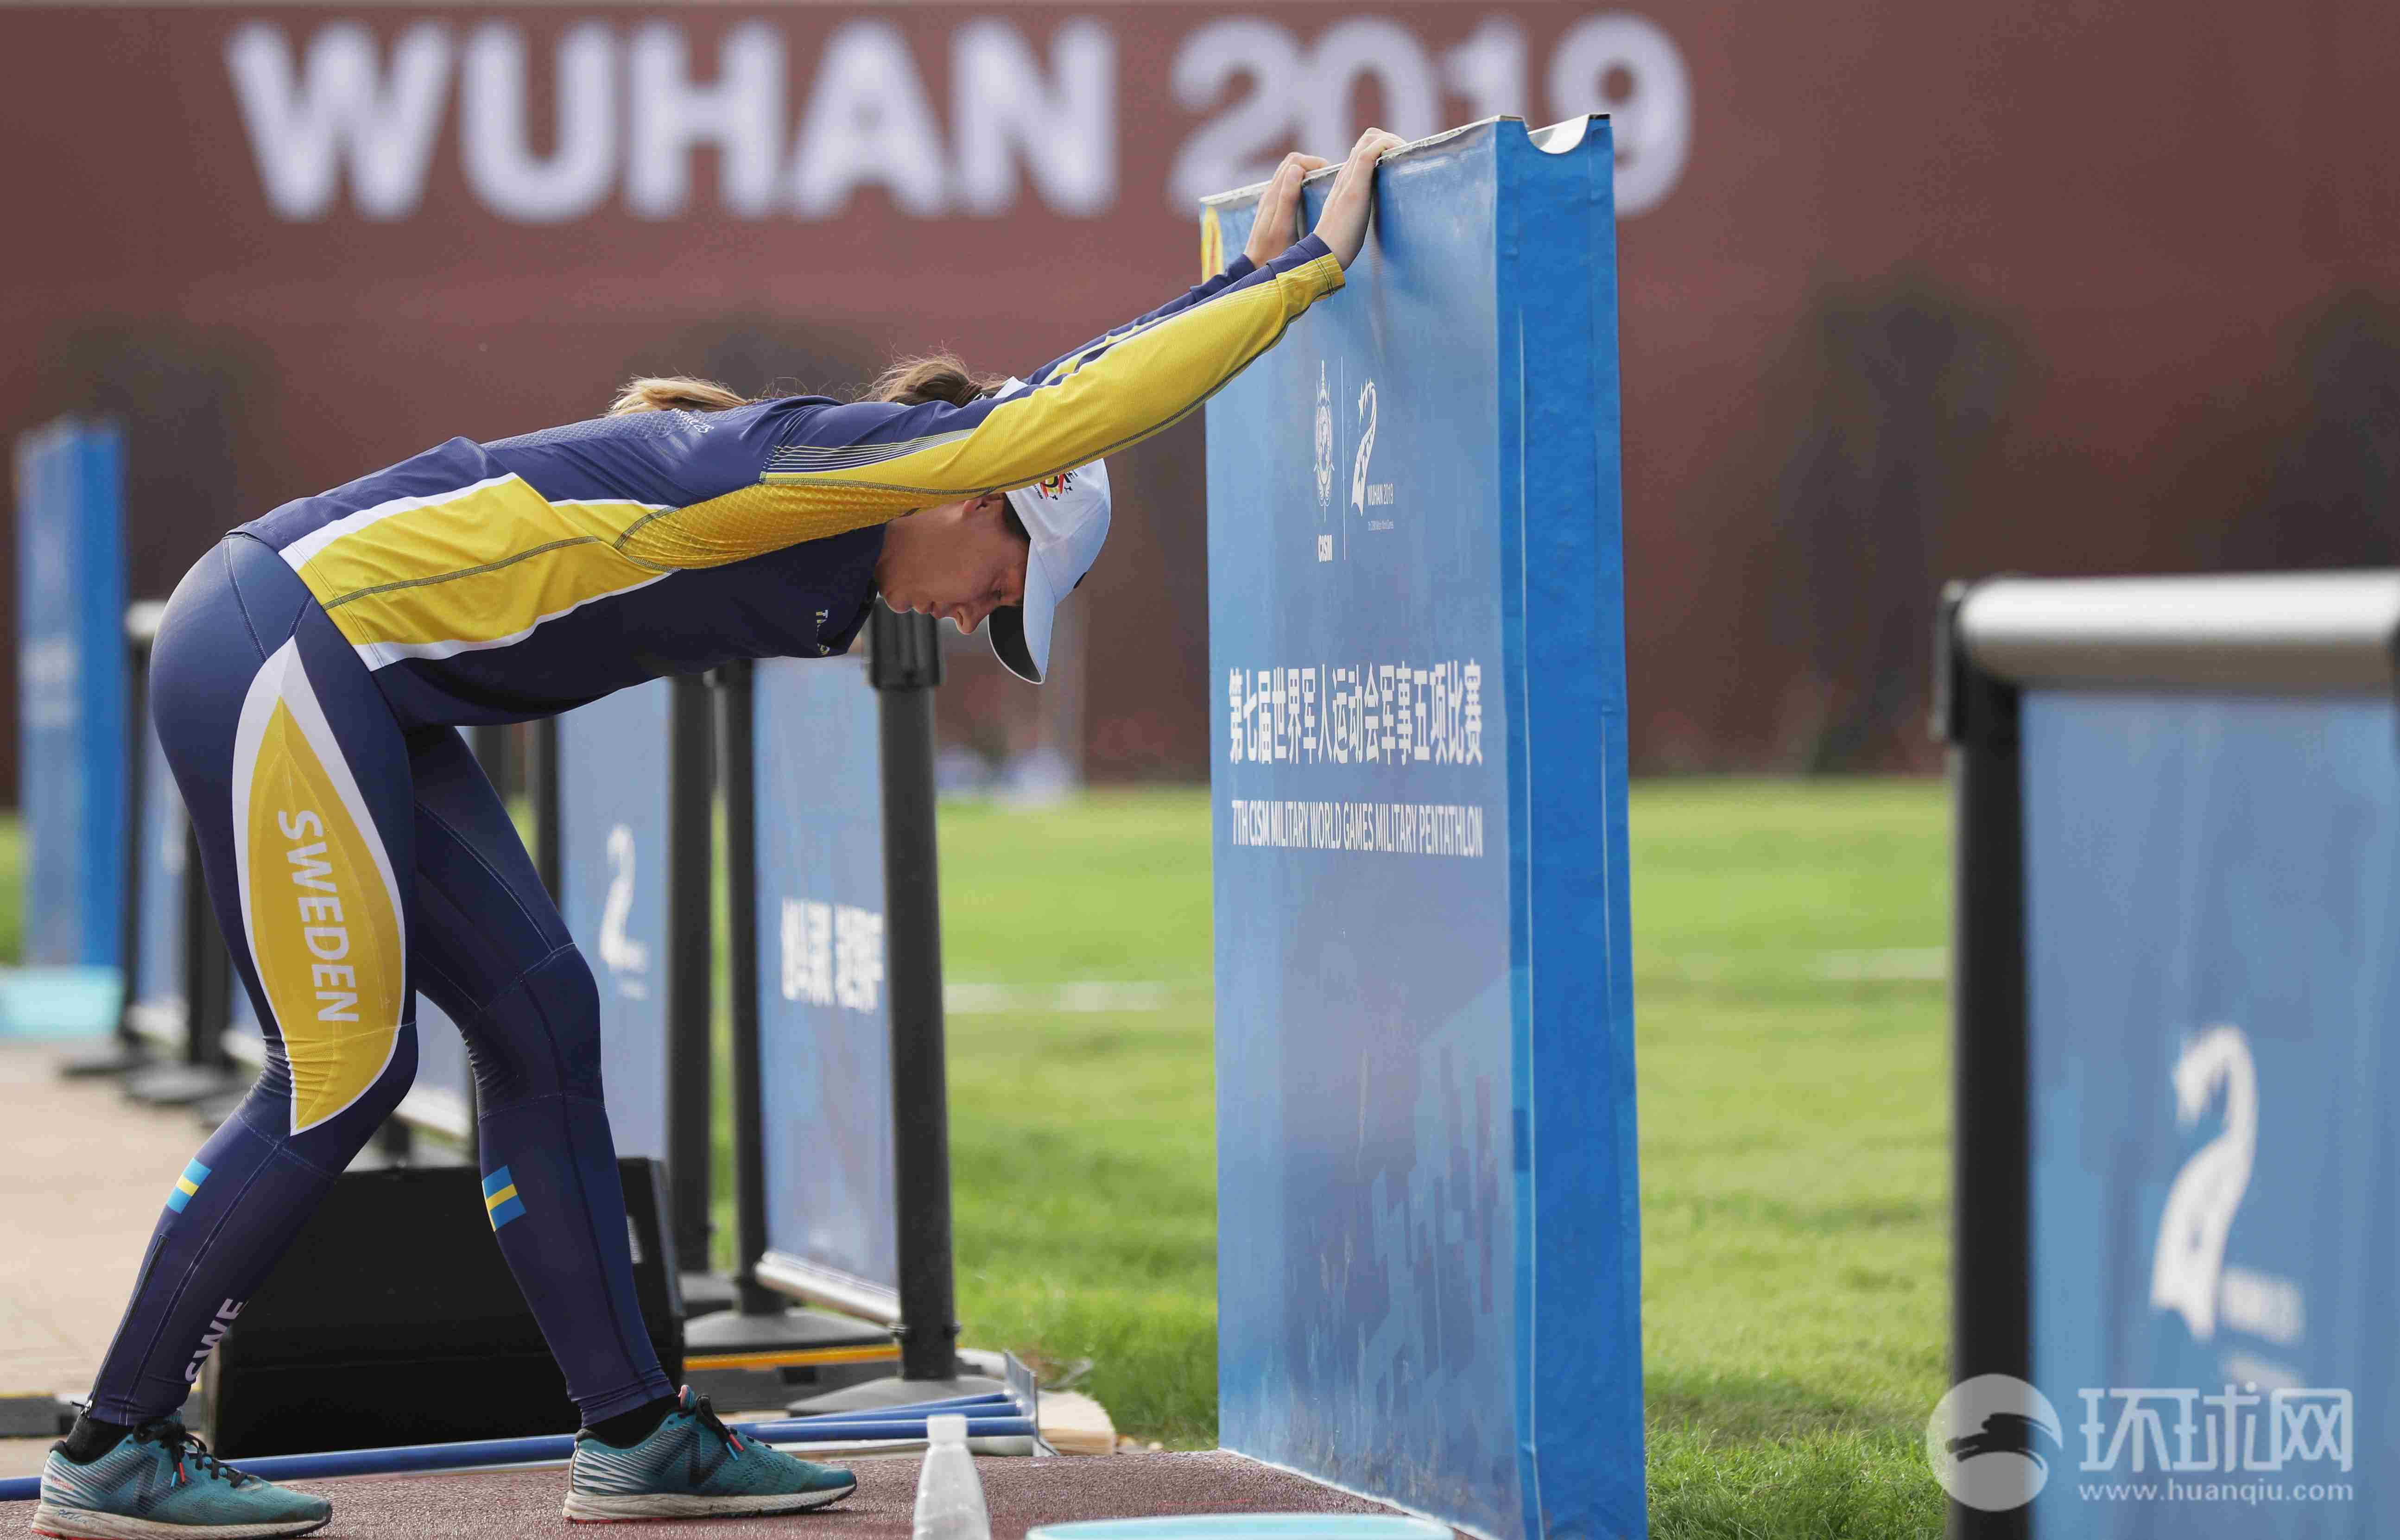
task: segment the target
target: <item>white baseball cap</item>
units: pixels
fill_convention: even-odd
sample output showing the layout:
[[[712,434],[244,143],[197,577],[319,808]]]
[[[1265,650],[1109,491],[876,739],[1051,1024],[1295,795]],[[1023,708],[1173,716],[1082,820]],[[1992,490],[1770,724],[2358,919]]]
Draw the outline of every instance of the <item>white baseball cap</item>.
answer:
[[[999,607],[991,613],[987,625],[995,655],[1014,675],[1031,683],[1041,684],[1046,675],[1056,606],[1082,580],[1098,557],[1110,527],[1111,498],[1106,462],[1097,460],[1006,493],[1011,506],[1029,532],[1030,543],[1022,606]],[[997,394],[1003,399],[1029,388],[1022,380],[1010,379]]]

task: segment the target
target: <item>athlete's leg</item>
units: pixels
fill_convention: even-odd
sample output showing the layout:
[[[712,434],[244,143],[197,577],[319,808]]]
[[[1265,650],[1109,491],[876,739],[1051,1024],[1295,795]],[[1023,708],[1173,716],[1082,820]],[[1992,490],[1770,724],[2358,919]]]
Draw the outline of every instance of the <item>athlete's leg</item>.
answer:
[[[731,1434],[701,1398],[675,1397],[650,1347],[635,1297],[623,1205],[602,1095],[596,988],[499,801],[456,730],[412,732],[409,743],[417,797],[415,971],[421,988],[460,1023],[475,1067],[486,1202],[498,1242],[563,1370],[582,1415],[565,1512],[574,1519],[613,1520],[791,1513],[840,1501],[856,1486],[849,1472],[811,1464]]]
[[[267,1066],[248,1097],[173,1183],[122,1322],[96,1381],[89,1416],[104,1424],[143,1424],[177,1409],[203,1356],[414,1078],[416,1055],[405,961],[412,919],[403,876],[415,865],[413,801],[405,742],[372,676],[281,559],[258,540],[231,536],[188,574],[168,606],[153,652],[150,697],[161,743],[194,823],[212,905],[267,1041]]]
[[[416,926],[411,940],[416,985],[460,1024],[474,1066],[486,1206],[500,1245],[589,1426],[672,1395],[639,1314],[614,1147],[602,1097],[597,991],[590,969],[575,947],[502,804],[456,729],[439,727],[408,735],[416,797]]]

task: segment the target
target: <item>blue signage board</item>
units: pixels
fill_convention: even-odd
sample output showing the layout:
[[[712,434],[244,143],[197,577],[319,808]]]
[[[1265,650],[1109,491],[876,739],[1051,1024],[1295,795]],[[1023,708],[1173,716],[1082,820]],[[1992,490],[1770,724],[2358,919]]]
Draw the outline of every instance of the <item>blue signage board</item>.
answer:
[[[618,1153],[663,1158],[667,1151],[667,988],[666,964],[672,683],[661,679],[620,691],[557,718],[561,912],[597,980],[600,1002],[604,1089]]]
[[[762,661],[755,670],[758,990],[768,1253],[757,1268],[762,1281],[871,1319],[898,1319],[890,1003],[885,974],[885,882],[878,701],[861,657]]]
[[[137,930],[132,956],[134,975],[127,986],[128,1024],[155,1047],[178,1056],[184,1051],[185,1028],[184,971],[185,895],[184,890],[188,851],[186,812],[157,735],[146,714],[139,726],[145,756],[133,830],[139,865]]]
[[[1644,1526],[1625,776],[1612,147],[1604,118],[1534,134],[1496,119],[1399,151],[1381,168],[1375,230],[1346,282],[1210,404],[1207,418],[1220,1178],[1220,1438],[1226,1446],[1502,1540],[1640,1535]],[[1238,252],[1255,217],[1255,191],[1211,201],[1204,225],[1216,251]]]
[[[2113,1537],[2384,1536],[2400,1529],[2400,1336],[2388,1294],[2400,1225],[2400,717],[2391,698],[2027,689],[2022,725],[2030,1163],[2031,1381],[2056,1410],[2061,1442],[2032,1510],[2038,1536]]]
[[[31,964],[120,967],[128,747],[128,672],[124,625],[123,445],[116,427],[61,419],[20,436],[16,447],[16,484],[20,811],[25,842],[23,961]]]

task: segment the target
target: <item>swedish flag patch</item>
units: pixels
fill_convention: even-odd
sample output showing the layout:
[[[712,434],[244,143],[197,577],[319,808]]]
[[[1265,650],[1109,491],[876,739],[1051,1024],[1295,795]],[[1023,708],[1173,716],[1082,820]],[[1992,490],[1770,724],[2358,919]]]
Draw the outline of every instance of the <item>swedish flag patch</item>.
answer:
[[[525,1213],[525,1207],[509,1167],[503,1165],[485,1177],[483,1185],[487,1212],[492,1227],[496,1231]]]
[[[176,1212],[183,1211],[192,1196],[196,1195],[200,1185],[210,1176],[211,1168],[195,1160],[188,1164],[167,1199],[168,1207]]]

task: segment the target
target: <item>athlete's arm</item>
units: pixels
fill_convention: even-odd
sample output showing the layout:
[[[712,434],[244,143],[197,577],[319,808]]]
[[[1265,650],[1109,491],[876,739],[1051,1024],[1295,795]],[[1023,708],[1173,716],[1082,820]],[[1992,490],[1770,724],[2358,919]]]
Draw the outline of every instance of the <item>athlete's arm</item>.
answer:
[[[1272,177],[1256,208],[1250,234],[1242,259],[1254,267],[1272,261],[1298,238],[1302,185],[1307,176],[1329,164],[1320,157],[1295,152],[1286,156]]]
[[[1021,486],[1140,441],[1179,420],[1263,353],[1310,304],[1343,286],[1342,271],[1362,248],[1377,161],[1404,142],[1372,128],[1359,139],[1335,180],[1314,235],[1299,239],[1263,264],[1212,289],[1209,283],[1097,346],[1057,361],[1037,388],[997,401],[902,407],[872,402],[829,409],[811,419],[809,436],[830,435],[843,447],[833,453],[796,446],[781,474],[770,465],[766,480],[783,485],[837,485],[890,497],[901,510]],[[1266,252],[1295,219],[1301,187],[1315,157],[1291,157],[1278,170],[1261,210],[1268,233],[1252,243]],[[900,455],[858,464],[866,445],[901,447]]]
[[[1189,309],[1250,275],[1261,265],[1243,258],[1238,258],[1224,269],[1160,307],[1102,334],[1049,361],[1025,376],[1030,385],[1044,385],[1084,356],[1094,354],[1147,325]]]
[[[1178,313],[1206,300],[1274,260],[1296,241],[1302,184],[1307,174],[1327,166],[1323,158],[1294,152],[1284,158],[1261,198],[1249,239],[1243,252],[1218,273],[1164,305],[1048,362],[1025,377],[1036,387],[1048,381],[1061,367],[1108,346],[1145,325]]]
[[[1311,236],[1271,264],[1224,286],[1207,298],[1062,361],[1039,388],[962,405],[867,402],[802,408],[784,419],[779,441],[759,445],[757,482],[663,513],[629,531],[621,548],[634,559],[661,568],[711,566],[889,521],[925,507],[1024,486],[1140,442],[1185,416],[1279,339],[1292,320],[1343,282],[1340,265],[1321,241]]]
[[[1345,269],[1359,255],[1372,207],[1374,169],[1384,155],[1406,146],[1404,140],[1385,130],[1370,127],[1362,134],[1335,180],[1317,222],[1316,233]]]
[[[627,553],[663,567],[711,566],[888,521],[920,508],[1024,486],[1140,442],[1181,419],[1275,344],[1308,306],[1343,287],[1343,268],[1361,247],[1376,158],[1399,140],[1371,129],[1345,162],[1314,233],[1262,265],[1057,362],[1034,389],[967,404],[862,402],[797,411],[765,457],[758,484],[675,511],[631,531]]]
[[[1034,386],[1044,385],[1080,359],[1094,354],[1147,325],[1180,313],[1206,300],[1249,275],[1259,265],[1239,257],[1221,271],[1156,308],[1117,327],[1045,363],[1024,377]]]
[[[1283,158],[1260,198],[1244,252],[1220,272],[1154,310],[1046,364],[1027,377],[1031,384],[1042,385],[1063,368],[1144,326],[1198,304],[1271,263],[1297,243],[1303,184],[1309,176],[1327,168],[1327,160],[1295,151]],[[1330,247],[1345,268],[1362,245],[1367,205],[1370,202],[1373,167],[1383,155],[1405,143],[1387,131],[1370,129],[1361,137],[1335,183],[1336,197],[1330,197],[1318,230],[1343,242]]]
[[[838,487],[888,503],[893,512],[1023,485],[1138,443],[1180,419],[1277,341],[1291,320],[1343,284],[1341,266],[1323,243],[1312,238],[1296,243],[1275,261],[1056,362],[1033,390],[958,406],[936,402],[914,406],[865,402],[823,410],[804,425],[809,444],[793,446],[767,470],[770,484]]]

